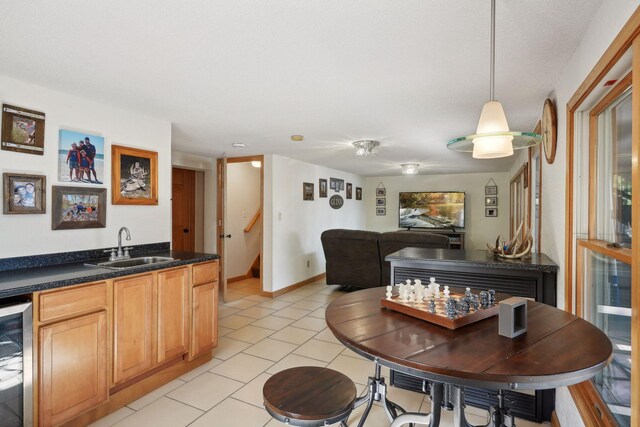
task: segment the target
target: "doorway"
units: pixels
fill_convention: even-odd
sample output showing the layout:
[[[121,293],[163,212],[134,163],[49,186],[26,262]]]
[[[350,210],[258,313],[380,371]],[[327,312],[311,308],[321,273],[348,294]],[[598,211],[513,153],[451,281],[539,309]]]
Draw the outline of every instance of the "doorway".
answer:
[[[204,172],[174,167],[172,171],[172,250],[176,251],[197,252],[204,252]]]
[[[263,156],[251,156],[247,157],[218,159],[218,251],[221,257],[220,280],[223,301],[231,301],[262,292],[263,252]]]

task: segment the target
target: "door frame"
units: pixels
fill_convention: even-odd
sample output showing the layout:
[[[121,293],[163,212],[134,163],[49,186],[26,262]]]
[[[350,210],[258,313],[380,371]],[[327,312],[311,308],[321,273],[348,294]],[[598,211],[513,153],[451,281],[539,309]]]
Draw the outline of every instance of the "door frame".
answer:
[[[174,222],[174,218],[175,212],[173,208],[173,200],[174,196],[173,189],[173,175],[174,169],[189,171],[193,173],[194,182],[192,183],[194,187],[194,197],[193,201],[189,205],[189,232],[191,235],[190,237],[193,243],[191,252],[196,252],[195,243],[196,235],[195,237],[196,229],[196,221],[195,198],[199,196],[195,191],[196,170],[179,166],[172,165],[172,195],[171,199],[172,205],[172,216],[171,220],[172,226],[172,231],[171,246],[173,250],[174,248],[173,228]],[[200,231],[204,234],[204,230],[197,230]]]
[[[225,159],[227,165],[233,163],[245,163],[255,161],[261,161],[260,174],[260,205],[259,209],[261,217],[260,226],[260,288],[262,294],[264,291],[264,285],[263,281],[264,275],[264,184],[264,155],[255,155],[253,156],[247,156],[217,159],[217,170],[218,174],[217,185],[217,211],[216,243],[219,252],[223,244],[220,227],[224,226],[223,219],[226,215],[226,209],[224,193],[227,184],[226,167],[224,171],[225,176],[221,178],[221,164]],[[223,301],[226,301],[226,276],[226,272],[224,268],[220,268],[220,275],[219,279],[220,287],[223,291]],[[222,257],[227,256],[223,252]]]

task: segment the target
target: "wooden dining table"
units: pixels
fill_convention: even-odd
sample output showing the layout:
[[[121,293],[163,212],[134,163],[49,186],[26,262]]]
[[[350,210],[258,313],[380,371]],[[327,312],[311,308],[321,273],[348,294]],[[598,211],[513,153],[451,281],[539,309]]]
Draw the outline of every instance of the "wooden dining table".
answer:
[[[454,410],[454,426],[469,426],[464,416],[464,387],[479,387],[497,390],[531,390],[546,389],[574,384],[591,378],[608,364],[612,356],[612,344],[606,335],[592,324],[572,314],[548,305],[531,301],[527,302],[527,332],[513,339],[498,335],[498,315],[452,330],[381,306],[381,299],[385,298],[385,288],[373,288],[346,294],[334,300],[327,308],[325,313],[327,325],[339,341],[358,354],[375,362],[376,372],[369,380],[368,407],[375,400],[381,400],[393,427],[410,422],[435,426],[439,424],[441,406]],[[380,366],[428,380],[431,385],[432,410],[429,415],[405,413],[396,405],[386,400],[386,385],[380,375]],[[503,395],[499,392],[497,405],[492,411],[493,425],[515,425],[504,406]],[[496,301],[508,298],[508,294],[496,294]],[[363,419],[369,414],[366,409]]]

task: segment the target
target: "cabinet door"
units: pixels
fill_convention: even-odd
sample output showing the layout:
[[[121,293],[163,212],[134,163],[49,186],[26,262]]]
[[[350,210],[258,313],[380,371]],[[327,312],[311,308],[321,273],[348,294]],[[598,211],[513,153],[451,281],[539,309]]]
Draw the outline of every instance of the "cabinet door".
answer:
[[[192,337],[190,359],[211,351],[217,344],[218,333],[217,326],[218,281],[193,288]]]
[[[107,317],[105,311],[96,313],[42,327],[39,329],[40,353],[39,369],[40,373],[40,403],[39,414],[41,426],[57,425],[74,417],[106,401],[108,397],[107,332]]]
[[[188,268],[158,273],[157,297],[158,301],[158,364],[188,352],[188,325],[189,291]]]
[[[147,275],[135,278],[114,281],[113,285],[114,329],[114,382],[118,383],[137,375],[153,367],[153,302],[153,275]]]

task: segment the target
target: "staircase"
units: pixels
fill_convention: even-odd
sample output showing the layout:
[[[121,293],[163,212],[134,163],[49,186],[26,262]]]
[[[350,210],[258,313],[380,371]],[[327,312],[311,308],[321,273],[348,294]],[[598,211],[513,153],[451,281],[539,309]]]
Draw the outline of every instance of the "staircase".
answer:
[[[260,253],[259,253],[253,263],[250,269],[250,273],[251,277],[259,278],[260,276]]]

